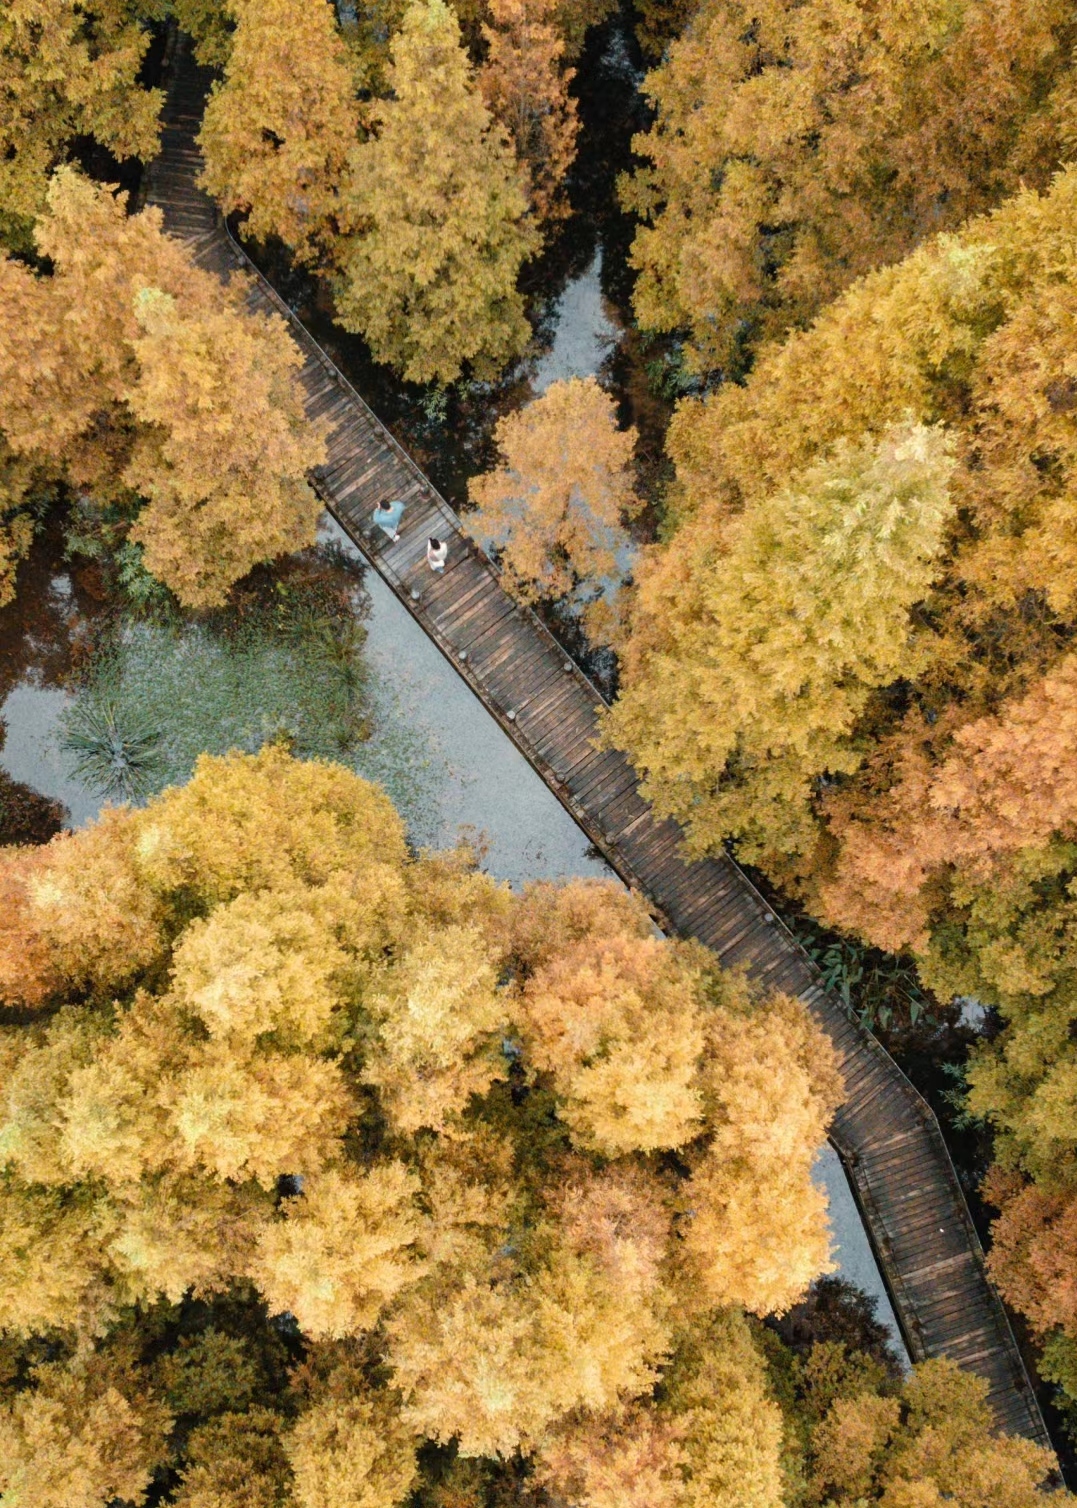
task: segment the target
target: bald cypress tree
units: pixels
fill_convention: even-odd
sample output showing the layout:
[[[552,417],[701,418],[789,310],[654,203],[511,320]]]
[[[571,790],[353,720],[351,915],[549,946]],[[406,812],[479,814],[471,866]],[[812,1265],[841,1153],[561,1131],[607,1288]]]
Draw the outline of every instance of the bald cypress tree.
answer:
[[[340,323],[366,337],[375,356],[415,382],[453,381],[466,363],[481,372],[495,372],[525,345],[529,332],[516,282],[521,263],[539,247],[538,235],[528,221],[525,190],[504,130],[494,123],[481,96],[461,41],[456,17],[442,0],[414,0],[392,45],[387,97],[372,109],[373,137],[354,150],[344,207],[354,232],[340,251],[342,274],[336,296]]]

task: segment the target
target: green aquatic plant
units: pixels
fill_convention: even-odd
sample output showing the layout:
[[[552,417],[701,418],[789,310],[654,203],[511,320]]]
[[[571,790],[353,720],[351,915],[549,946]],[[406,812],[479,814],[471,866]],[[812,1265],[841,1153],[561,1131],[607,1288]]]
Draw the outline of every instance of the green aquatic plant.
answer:
[[[151,718],[129,703],[120,708],[108,692],[83,697],[71,708],[61,740],[61,749],[73,756],[74,772],[82,782],[106,798],[134,802],[155,790],[164,767],[161,730]]]

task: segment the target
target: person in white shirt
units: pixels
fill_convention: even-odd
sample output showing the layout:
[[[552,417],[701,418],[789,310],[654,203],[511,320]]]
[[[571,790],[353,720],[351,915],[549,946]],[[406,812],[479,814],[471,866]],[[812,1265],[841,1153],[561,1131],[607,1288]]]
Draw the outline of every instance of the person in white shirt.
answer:
[[[427,562],[431,570],[435,572],[443,571],[446,563],[448,550],[447,543],[432,536],[428,538],[426,556]]]

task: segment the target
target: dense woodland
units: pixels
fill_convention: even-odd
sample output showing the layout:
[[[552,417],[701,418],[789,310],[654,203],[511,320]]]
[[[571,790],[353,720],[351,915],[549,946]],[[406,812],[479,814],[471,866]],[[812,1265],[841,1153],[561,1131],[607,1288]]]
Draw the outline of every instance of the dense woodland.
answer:
[[[131,190],[156,149],[167,29],[181,26],[217,74],[201,130],[205,186],[253,246],[313,279],[334,320],[405,386],[490,397],[493,464],[470,478],[466,529],[496,554],[506,588],[615,657],[618,695],[604,726],[696,854],[733,850],[786,906],[853,949],[891,956],[941,1012],[970,999],[987,1011],[957,1096],[990,1149],[991,1270],[1062,1421],[1077,1421],[1077,172],[1077,21],[1063,0],[640,0],[369,0],[0,0],[0,604],[24,591],[34,541],[60,527],[129,606],[163,601],[208,621],[248,589],[252,570],[313,545],[321,507],[308,480],[327,438],[304,419],[290,334],[193,262]],[[188,1508],[465,1508],[521,1502],[558,1508],[1025,1508],[1051,1463],[1030,1443],[994,1437],[979,1382],[938,1361],[904,1375],[855,1296],[828,1282],[826,1210],[809,1171],[842,1091],[829,1043],[795,1001],[755,995],[693,943],[658,940],[643,908],[604,884],[498,886],[465,850],[416,856],[386,795],[339,766],[271,748],[201,761],[191,781],[40,845],[12,819],[0,858],[0,1503],[15,1508],[173,1502]],[[631,217],[632,339],[651,354],[665,430],[662,464],[642,466],[633,414],[595,377],[565,380],[500,414],[493,399],[532,339],[527,277],[571,225],[581,133],[578,69],[603,25],[641,60],[641,119],[616,195]]]

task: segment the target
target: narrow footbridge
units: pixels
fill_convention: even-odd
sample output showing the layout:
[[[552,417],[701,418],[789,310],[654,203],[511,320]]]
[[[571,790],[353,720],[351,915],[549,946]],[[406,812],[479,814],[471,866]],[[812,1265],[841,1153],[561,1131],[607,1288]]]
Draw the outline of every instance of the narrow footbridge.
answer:
[[[596,749],[600,694],[535,617],[508,598],[490,561],[461,533],[459,519],[275,292],[250,264],[196,183],[201,161],[195,140],[211,75],[194,64],[186,36],[179,35],[172,49],[161,155],[149,169],[145,198],[162,209],[168,231],[189,243],[199,263],[226,279],[238,271],[252,276],[251,305],[284,316],[306,361],[300,374],[309,416],[331,422],[327,464],[313,478],[326,506],[625,882],[645,897],[658,921],[669,933],[695,937],[760,984],[799,996],[830,1035],[840,1056],[848,1094],[831,1132],[866,1222],[909,1351],[914,1359],[948,1356],[987,1379],[999,1426],[1048,1445],[1047,1432],[1005,1312],[985,1274],[982,1252],[935,1116],[879,1043],[851,1018],[742,871],[728,857],[688,863],[680,855],[681,832],[673,820],[658,821],[639,792],[634,771],[620,752]],[[407,529],[394,545],[369,524],[372,507],[389,495],[407,504]],[[449,541],[449,564],[440,578],[429,573],[424,554],[428,534]]]

